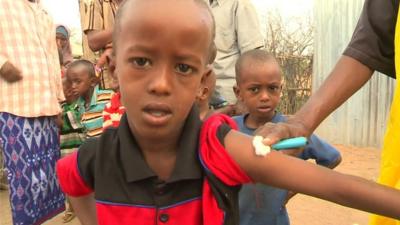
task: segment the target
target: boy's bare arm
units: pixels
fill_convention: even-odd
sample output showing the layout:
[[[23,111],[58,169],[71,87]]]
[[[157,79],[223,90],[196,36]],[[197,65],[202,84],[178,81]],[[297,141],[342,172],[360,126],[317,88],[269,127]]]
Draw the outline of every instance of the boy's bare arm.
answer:
[[[281,188],[309,195],[361,210],[399,219],[400,217],[400,191],[385,187],[358,177],[342,174],[320,166],[292,157],[287,156],[279,152],[274,151],[264,157],[255,156],[251,142],[252,138],[235,131],[230,131],[225,138],[225,145],[227,150],[233,158],[248,175],[255,181]]]
[[[78,218],[82,225],[96,225],[98,224],[97,220],[96,207],[95,203],[94,194],[91,194],[86,196],[80,197],[74,197],[68,196],[69,199],[75,214]]]

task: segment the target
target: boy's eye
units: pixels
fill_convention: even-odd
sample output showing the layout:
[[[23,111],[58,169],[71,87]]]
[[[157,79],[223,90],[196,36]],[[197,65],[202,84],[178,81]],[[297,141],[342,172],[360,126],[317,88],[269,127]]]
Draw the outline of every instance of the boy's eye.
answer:
[[[193,68],[190,66],[186,64],[178,64],[175,68],[177,72],[184,74],[189,74],[193,72]]]
[[[250,92],[255,93],[259,92],[259,88],[257,87],[251,87],[249,88]]]
[[[151,65],[151,63],[149,59],[140,57],[139,58],[135,58],[131,59],[131,61],[135,66],[142,67],[147,67]]]
[[[269,89],[271,92],[276,92],[280,90],[280,87],[276,86],[270,86]]]

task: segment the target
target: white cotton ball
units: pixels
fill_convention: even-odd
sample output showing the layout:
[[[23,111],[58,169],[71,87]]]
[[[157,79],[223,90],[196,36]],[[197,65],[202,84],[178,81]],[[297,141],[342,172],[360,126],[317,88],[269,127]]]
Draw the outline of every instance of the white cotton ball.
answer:
[[[258,156],[266,156],[271,150],[270,146],[265,145],[262,143],[263,137],[261,136],[254,136],[252,143],[253,146],[255,150],[255,154]]]

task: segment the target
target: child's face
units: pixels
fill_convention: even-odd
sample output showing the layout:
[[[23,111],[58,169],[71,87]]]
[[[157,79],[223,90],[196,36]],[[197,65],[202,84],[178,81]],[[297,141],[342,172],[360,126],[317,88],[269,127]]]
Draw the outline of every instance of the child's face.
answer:
[[[68,39],[63,35],[59,33],[56,34],[56,39],[57,47],[60,49],[64,48],[67,44],[68,43]]]
[[[95,85],[95,79],[90,77],[86,67],[83,65],[78,65],[68,69],[67,72],[66,76],[68,80],[71,84],[72,92],[75,95],[81,96],[85,96]]]
[[[67,103],[71,103],[75,101],[79,96],[73,94],[71,85],[71,81],[70,83],[66,78],[64,79],[63,80],[63,90],[66,100]]]
[[[147,1],[137,1],[126,8],[126,12],[121,21],[121,30],[117,37],[116,58],[116,73],[118,77],[123,104],[126,109],[131,130],[139,137],[162,139],[168,137],[179,135],[180,131],[189,112],[195,100],[196,95],[203,81],[202,77],[208,70],[208,51],[211,41],[211,19],[207,11],[201,8],[191,1],[167,0],[149,0]]]
[[[273,61],[262,63],[252,63],[248,66],[244,66],[241,69],[240,83],[236,92],[238,99],[243,102],[252,116],[266,122],[272,119],[275,110],[280,100],[282,85],[282,78],[280,68],[277,62]]]

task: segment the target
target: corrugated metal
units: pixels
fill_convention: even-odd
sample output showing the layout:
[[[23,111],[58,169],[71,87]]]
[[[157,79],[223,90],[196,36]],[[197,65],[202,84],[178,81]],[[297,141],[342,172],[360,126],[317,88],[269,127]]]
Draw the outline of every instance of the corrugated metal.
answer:
[[[394,80],[379,74],[375,74],[369,82],[343,105],[323,122],[316,132],[319,135],[332,143],[358,146],[363,147],[369,146],[374,147],[380,147],[382,143],[387,117],[389,111],[395,84]],[[313,86],[313,90],[319,87],[332,69],[348,43],[350,39],[362,8],[364,0],[314,0],[314,18],[316,22],[315,48]]]

